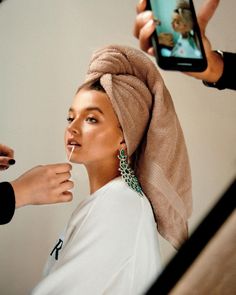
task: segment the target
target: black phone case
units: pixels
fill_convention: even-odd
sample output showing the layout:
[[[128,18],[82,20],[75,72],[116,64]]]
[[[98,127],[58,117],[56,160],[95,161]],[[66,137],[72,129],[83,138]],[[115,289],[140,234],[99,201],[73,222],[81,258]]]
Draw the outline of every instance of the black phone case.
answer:
[[[202,58],[177,57],[171,56],[165,57],[160,54],[162,46],[160,44],[159,45],[157,32],[156,29],[151,37],[152,46],[154,47],[155,55],[157,63],[160,67],[161,68],[165,70],[172,70],[188,72],[200,72],[204,71],[207,67],[207,62],[205,53],[201,38],[200,30],[198,25],[193,3],[191,0],[189,0],[194,26],[194,31],[197,36],[198,40],[199,49],[201,53],[202,57]],[[148,0],[146,10],[153,10],[151,6],[151,2],[152,1]],[[163,4],[164,6],[167,0],[162,0]]]

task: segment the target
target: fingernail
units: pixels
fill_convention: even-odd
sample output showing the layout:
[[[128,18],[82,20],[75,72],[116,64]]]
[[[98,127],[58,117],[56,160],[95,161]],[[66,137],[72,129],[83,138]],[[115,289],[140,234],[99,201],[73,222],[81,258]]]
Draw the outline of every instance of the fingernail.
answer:
[[[146,25],[147,27],[151,27],[154,23],[153,19],[152,19],[148,21]]]
[[[144,11],[142,14],[142,16],[143,20],[147,20],[146,21],[152,18],[153,16],[153,15],[152,11]]]
[[[8,162],[9,165],[14,165],[16,161],[14,159],[10,159]]]

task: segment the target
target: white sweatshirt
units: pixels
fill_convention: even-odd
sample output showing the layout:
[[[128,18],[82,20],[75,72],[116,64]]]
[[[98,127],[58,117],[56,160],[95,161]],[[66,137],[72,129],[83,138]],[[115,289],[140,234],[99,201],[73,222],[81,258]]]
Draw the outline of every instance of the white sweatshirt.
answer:
[[[74,294],[85,295],[117,294],[122,295],[127,295],[144,294],[153,282],[161,270],[161,264],[157,230],[152,210],[148,199],[144,196],[142,197],[134,191],[119,177],[107,184],[81,202],[72,215],[64,235],[56,242],[57,246],[51,253],[46,268],[45,276],[32,292],[33,295],[70,295]]]

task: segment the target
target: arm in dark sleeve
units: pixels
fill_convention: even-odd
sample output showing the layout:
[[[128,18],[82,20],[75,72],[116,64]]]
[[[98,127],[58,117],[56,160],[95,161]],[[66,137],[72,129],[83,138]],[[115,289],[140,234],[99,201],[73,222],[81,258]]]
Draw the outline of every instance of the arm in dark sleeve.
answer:
[[[220,78],[217,82],[213,83],[209,83],[205,81],[202,82],[207,86],[216,88],[220,90],[227,89],[236,90],[236,53],[224,52],[223,53],[224,67],[222,76]]]
[[[8,182],[3,182],[1,183],[0,184],[0,224],[5,224],[10,222],[14,214],[15,210],[15,196],[14,191],[12,185]]]

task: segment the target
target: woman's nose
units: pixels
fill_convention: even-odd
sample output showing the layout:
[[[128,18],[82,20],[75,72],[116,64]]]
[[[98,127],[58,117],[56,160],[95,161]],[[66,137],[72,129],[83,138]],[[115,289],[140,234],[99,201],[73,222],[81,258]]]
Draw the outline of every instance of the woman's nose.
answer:
[[[76,135],[80,133],[79,131],[79,127],[77,123],[76,125],[74,120],[67,128],[67,129],[71,134],[75,134]]]

